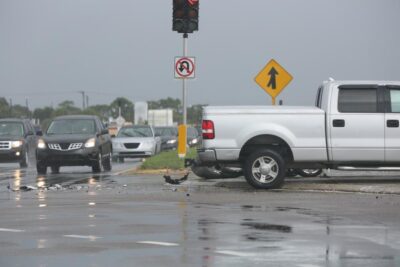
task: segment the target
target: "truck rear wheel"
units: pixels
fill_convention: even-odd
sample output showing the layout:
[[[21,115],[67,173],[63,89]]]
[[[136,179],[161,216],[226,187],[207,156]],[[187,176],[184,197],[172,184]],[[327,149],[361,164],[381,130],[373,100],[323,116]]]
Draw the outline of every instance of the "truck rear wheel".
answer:
[[[285,164],[284,160],[280,154],[273,150],[269,149],[264,149],[253,152],[246,160],[244,166],[245,177],[248,183],[254,187],[258,189],[269,189],[280,188],[283,184],[286,172]]]

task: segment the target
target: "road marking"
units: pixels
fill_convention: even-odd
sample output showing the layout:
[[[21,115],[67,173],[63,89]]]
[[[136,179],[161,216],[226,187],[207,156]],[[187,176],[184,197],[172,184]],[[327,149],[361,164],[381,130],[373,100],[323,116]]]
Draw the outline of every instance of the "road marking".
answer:
[[[84,239],[88,239],[94,241],[94,240],[102,238],[102,237],[95,236],[91,236],[90,234],[90,236],[78,235],[64,235],[64,237],[73,238]]]
[[[216,251],[216,253],[221,254],[233,256],[244,257],[254,257],[255,255],[254,253],[238,252],[226,250],[222,250],[220,251]]]
[[[179,246],[179,244],[173,243],[164,242],[152,241],[139,241],[135,243],[140,244],[148,244],[152,245],[167,246],[171,247],[174,246]]]
[[[0,228],[0,232],[11,232],[16,233],[25,232],[25,230],[13,229],[4,228]]]

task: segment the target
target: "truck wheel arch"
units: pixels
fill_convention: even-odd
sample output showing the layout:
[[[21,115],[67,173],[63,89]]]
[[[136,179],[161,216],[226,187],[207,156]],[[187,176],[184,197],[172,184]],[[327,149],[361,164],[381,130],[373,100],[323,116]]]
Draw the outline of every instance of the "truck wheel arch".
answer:
[[[282,156],[286,162],[292,162],[294,158],[293,153],[290,147],[286,141],[281,138],[274,135],[263,134],[253,137],[246,142],[243,146],[240,152],[240,159],[243,163],[248,156],[257,150],[268,148],[268,149],[272,149],[282,155]]]

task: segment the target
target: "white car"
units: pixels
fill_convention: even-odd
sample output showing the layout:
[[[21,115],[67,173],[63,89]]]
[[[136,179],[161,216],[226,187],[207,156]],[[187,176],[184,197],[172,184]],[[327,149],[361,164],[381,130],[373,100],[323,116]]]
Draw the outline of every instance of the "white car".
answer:
[[[133,126],[127,126],[120,129],[116,137],[114,137],[112,141],[113,147],[113,158],[115,162],[117,159],[121,162],[123,162],[125,158],[141,158],[150,157],[159,153],[161,148],[161,139],[158,135],[157,137],[154,130],[151,126],[145,125],[135,125]]]

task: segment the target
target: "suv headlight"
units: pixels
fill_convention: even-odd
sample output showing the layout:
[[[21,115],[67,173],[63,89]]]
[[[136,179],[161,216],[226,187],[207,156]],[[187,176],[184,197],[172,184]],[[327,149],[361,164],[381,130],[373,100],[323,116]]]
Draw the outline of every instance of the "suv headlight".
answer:
[[[167,144],[174,144],[178,141],[175,139],[171,139],[173,140],[169,140],[168,139]]]
[[[46,144],[43,139],[39,139],[37,144],[37,148],[40,149],[45,149],[46,148]]]
[[[86,141],[85,146],[87,148],[91,148],[95,147],[96,141],[96,139],[94,138],[90,138],[90,139]]]
[[[189,143],[193,144],[197,144],[198,143],[198,139],[196,138],[194,139]]]
[[[11,144],[12,149],[13,148],[17,148],[22,146],[23,145],[23,141],[12,141]]]

